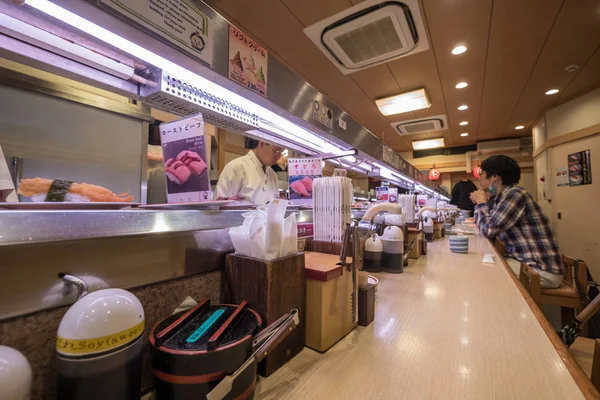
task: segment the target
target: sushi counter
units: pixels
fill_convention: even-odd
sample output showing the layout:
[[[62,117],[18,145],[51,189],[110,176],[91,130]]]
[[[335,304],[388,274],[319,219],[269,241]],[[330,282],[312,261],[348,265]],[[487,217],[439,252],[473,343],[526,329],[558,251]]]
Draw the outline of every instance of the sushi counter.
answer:
[[[94,304],[101,293],[116,295],[133,303],[131,345],[124,354],[142,367],[127,380],[138,383],[144,395],[156,389],[154,400],[188,398],[185,393],[202,393],[201,398],[252,398],[260,399],[515,398],[593,398],[597,392],[586,392],[568,354],[559,350],[524,294],[520,292],[503,260],[497,256],[494,264],[482,264],[483,255],[495,252],[489,242],[481,236],[467,236],[468,253],[453,251],[449,238],[429,242],[426,255],[413,260],[399,273],[374,273],[375,284],[367,283],[357,296],[354,288],[363,286],[353,278],[355,234],[346,234],[341,245],[307,242],[308,252],[265,261],[230,255],[233,249],[228,234],[229,228],[243,223],[245,210],[179,211],[123,210],[115,211],[0,211],[1,241],[0,251],[5,279],[0,282],[0,344],[21,350],[33,368],[32,399],[56,399],[57,385],[64,391],[78,381],[98,385],[97,381],[69,363],[77,351],[68,335],[69,322],[82,307],[67,307],[77,299],[79,289],[67,291],[56,273],[67,272],[84,280],[92,292],[74,304]],[[182,354],[199,346],[213,349],[204,355],[178,368]],[[233,372],[253,350],[258,351],[243,364],[246,368],[228,378],[220,371]],[[311,211],[295,211],[298,222],[311,223]],[[236,359],[235,365],[217,356],[221,348]],[[352,212],[356,220],[365,212]],[[271,329],[256,332],[259,325]],[[254,338],[255,345],[243,338]]]

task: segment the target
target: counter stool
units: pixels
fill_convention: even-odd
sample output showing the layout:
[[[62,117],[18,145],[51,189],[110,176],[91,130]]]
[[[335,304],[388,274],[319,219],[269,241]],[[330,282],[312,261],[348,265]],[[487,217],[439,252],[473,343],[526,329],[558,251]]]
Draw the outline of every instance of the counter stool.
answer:
[[[569,348],[569,351],[577,363],[596,388],[600,390],[600,339],[591,339],[579,336]]]
[[[580,260],[577,276],[575,276],[575,268],[576,260],[567,256],[562,256],[565,271],[561,285],[555,289],[545,289],[540,287],[540,277],[536,269],[522,263],[519,278],[520,281],[527,290],[534,301],[540,306],[543,304],[555,305],[561,307],[561,323],[563,326],[569,323],[573,318],[575,310],[582,310],[585,306],[575,285],[576,279],[587,295],[587,264]]]

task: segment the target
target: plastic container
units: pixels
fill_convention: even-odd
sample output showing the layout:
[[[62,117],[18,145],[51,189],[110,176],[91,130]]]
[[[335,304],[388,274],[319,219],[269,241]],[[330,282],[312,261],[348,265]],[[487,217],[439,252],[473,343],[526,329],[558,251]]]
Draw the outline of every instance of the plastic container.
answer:
[[[382,270],[381,262],[382,262],[383,249],[383,245],[381,241],[376,234],[372,236],[365,241],[365,249],[363,257],[363,267],[365,271],[372,272],[381,272]]]
[[[386,228],[382,237],[381,240],[383,247],[382,267],[383,271],[391,273],[403,273],[404,236],[402,231],[399,227],[391,226]]]

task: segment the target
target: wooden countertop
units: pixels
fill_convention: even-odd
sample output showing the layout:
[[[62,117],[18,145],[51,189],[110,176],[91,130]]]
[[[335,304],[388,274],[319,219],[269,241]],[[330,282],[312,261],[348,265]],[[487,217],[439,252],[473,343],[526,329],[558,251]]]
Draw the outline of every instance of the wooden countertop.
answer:
[[[358,327],[326,353],[321,354],[307,348],[269,378],[261,379],[257,387],[257,399],[476,399],[571,399],[595,398],[598,392],[587,387],[588,383],[579,381],[581,374],[562,345],[552,342],[537,309],[518,286],[498,256],[495,265],[482,264],[483,254],[495,252],[488,240],[480,236],[469,236],[469,254],[450,253],[447,239],[428,244],[428,255],[414,261],[400,274],[375,274],[379,279],[375,321],[369,327]]]

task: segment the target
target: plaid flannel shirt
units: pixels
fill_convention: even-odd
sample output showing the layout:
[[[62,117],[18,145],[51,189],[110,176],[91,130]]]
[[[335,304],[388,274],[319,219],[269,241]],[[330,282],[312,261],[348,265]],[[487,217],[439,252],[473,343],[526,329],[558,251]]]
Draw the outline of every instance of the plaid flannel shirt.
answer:
[[[519,186],[505,188],[497,200],[494,210],[491,214],[486,203],[480,204],[475,207],[475,221],[483,235],[489,239],[493,239],[498,236],[506,245],[506,251],[511,257],[532,267],[540,269],[550,273],[562,275],[564,270],[557,244],[548,220],[537,203],[527,191]]]

